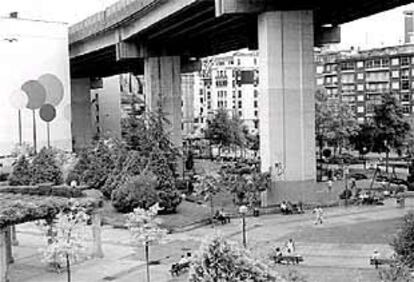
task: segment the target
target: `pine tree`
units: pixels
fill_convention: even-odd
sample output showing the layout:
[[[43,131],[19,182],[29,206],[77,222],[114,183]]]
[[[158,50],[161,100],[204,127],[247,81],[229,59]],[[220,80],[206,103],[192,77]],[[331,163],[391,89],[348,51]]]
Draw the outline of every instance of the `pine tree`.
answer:
[[[55,158],[55,156],[52,150],[46,148],[42,148],[42,149],[36,156],[33,160],[31,168],[31,184],[34,185],[44,183],[52,183],[56,185],[62,184],[63,180],[62,178],[62,174],[61,170],[57,164]]]
[[[22,186],[29,185],[31,181],[30,166],[30,165],[28,161],[23,154],[17,161],[17,163],[13,166],[13,170],[8,180],[9,181],[9,185],[14,186]]]

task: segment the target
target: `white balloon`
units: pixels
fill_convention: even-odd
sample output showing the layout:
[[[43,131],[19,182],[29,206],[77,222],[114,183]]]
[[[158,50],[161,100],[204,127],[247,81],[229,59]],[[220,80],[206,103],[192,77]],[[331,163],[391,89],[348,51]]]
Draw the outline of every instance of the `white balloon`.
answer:
[[[11,103],[12,107],[18,110],[20,110],[25,109],[27,105],[29,100],[27,95],[24,91],[20,90],[17,90],[13,92],[12,93],[9,97],[10,105]]]

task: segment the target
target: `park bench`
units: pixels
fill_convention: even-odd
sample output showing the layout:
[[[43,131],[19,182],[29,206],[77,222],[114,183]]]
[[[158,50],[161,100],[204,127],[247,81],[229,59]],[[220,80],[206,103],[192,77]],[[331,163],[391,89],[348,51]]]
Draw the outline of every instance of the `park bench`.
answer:
[[[272,258],[275,263],[282,264],[299,264],[299,263],[304,261],[303,257],[300,255],[289,255],[275,256],[276,255],[272,256]]]
[[[376,259],[372,258],[370,260],[370,265],[374,265],[376,269],[377,269],[379,265],[392,265],[396,263],[397,261],[395,259],[387,258],[380,258]]]
[[[186,262],[188,263],[181,263],[183,264],[177,263],[172,264],[170,271],[171,275],[174,276],[178,276],[182,273],[189,270],[190,266],[190,262]]]

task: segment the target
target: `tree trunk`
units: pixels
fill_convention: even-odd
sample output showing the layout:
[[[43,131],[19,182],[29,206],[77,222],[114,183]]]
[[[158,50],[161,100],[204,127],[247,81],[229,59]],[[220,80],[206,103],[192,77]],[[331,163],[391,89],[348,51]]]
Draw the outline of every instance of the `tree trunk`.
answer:
[[[213,195],[210,195],[210,207],[211,219],[213,229],[215,225],[214,222],[214,210],[213,199]]]
[[[147,282],[150,282],[150,275],[149,258],[149,247],[148,242],[145,242],[145,252],[146,264],[147,278]]]
[[[67,281],[70,282],[71,282],[71,274],[70,261],[69,256],[70,255],[66,254],[66,258],[67,272]]]
[[[389,169],[388,171],[389,161],[389,151],[387,148],[386,155],[386,172],[388,176]]]

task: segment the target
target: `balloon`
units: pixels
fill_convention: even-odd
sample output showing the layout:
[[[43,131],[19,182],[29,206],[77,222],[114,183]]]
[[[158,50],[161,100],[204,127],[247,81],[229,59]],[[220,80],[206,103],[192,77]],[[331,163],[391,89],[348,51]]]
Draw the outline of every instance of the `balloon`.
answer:
[[[60,79],[54,75],[52,74],[45,74],[41,76],[40,76],[38,80],[43,86],[45,88],[46,92],[46,98],[45,103],[50,104],[54,106],[56,106],[63,100],[64,92],[64,88],[62,83]]]
[[[28,103],[28,97],[24,91],[20,90],[17,90],[13,92],[12,93],[9,97],[9,101],[13,108],[18,109],[16,110],[20,110],[25,109]]]
[[[28,102],[26,107],[29,109],[33,110],[38,109],[43,105],[46,99],[46,91],[44,87],[38,81],[30,80],[26,82],[25,82],[21,88],[27,95],[28,97]]]
[[[54,106],[50,104],[44,104],[40,109],[39,113],[42,120],[46,122],[51,122],[56,116],[56,110]]]

